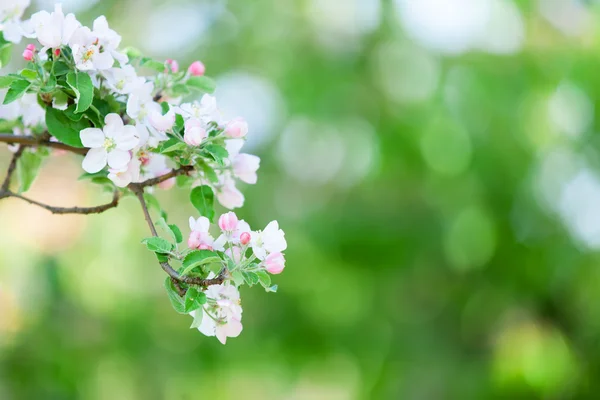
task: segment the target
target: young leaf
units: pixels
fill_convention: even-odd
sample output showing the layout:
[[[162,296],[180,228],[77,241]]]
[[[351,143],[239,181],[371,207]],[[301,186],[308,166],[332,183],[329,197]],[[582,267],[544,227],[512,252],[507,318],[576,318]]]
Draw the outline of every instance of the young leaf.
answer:
[[[212,188],[208,186],[204,185],[202,186],[196,187],[191,191],[190,198],[192,204],[198,211],[201,215],[206,217],[212,222],[214,215],[214,194]]]
[[[188,313],[195,310],[200,308],[204,304],[206,303],[206,296],[203,292],[199,292],[196,288],[190,287],[187,291],[184,300],[184,312]]]
[[[8,92],[7,92],[3,102],[4,105],[8,104],[18,99],[24,95],[26,91],[32,84],[28,81],[23,79],[19,79],[14,81],[10,84]]]
[[[224,161],[229,155],[226,149],[222,146],[212,144],[205,146],[205,149],[219,165],[223,166],[224,165]]]
[[[67,74],[67,83],[72,88],[76,95],[76,113],[81,113],[85,111],[89,108],[93,101],[94,89],[90,76],[84,72],[71,72]]]
[[[17,168],[18,166],[17,172],[19,179],[20,184],[19,188],[19,192],[22,193],[28,191],[36,177],[40,168],[42,161],[42,156],[38,154],[33,152],[25,151],[21,156],[18,161]]]
[[[270,287],[271,283],[271,278],[269,274],[265,271],[263,270],[259,270],[254,273],[256,274],[261,285],[266,289]]]
[[[48,130],[52,136],[56,137],[60,141],[71,146],[80,148],[83,147],[80,137],[80,131],[90,126],[86,120],[74,121],[70,120],[62,111],[49,107],[46,110],[46,117],[45,119]]]
[[[201,309],[199,312],[194,313],[194,319],[191,326],[190,325],[190,329],[194,328],[198,328],[201,325],[204,313]]]
[[[164,72],[165,70],[165,66],[164,64],[146,57],[143,57],[140,63],[140,66],[143,66],[152,69],[156,70],[158,72]]]
[[[29,69],[23,69],[20,73],[21,76],[28,80],[33,80],[37,78],[38,74],[36,71]]]
[[[0,32],[0,68],[4,67],[10,62],[12,49],[12,43],[9,42],[4,39],[2,32]]]
[[[217,262],[220,262],[221,260],[215,252],[207,250],[196,250],[187,254],[182,262],[182,266],[183,270],[181,273],[182,275],[186,275],[192,271],[195,268],[201,265],[206,264]]]
[[[186,82],[188,86],[194,89],[202,91],[210,94],[214,92],[216,88],[216,83],[212,79],[205,76],[192,76]]]
[[[11,76],[0,76],[0,88],[8,88],[12,82],[18,79],[18,78]]]
[[[219,180],[217,175],[215,171],[212,167],[205,163],[201,163],[200,166],[205,176],[210,182],[215,183]]]
[[[168,225],[168,226],[173,234],[175,239],[176,243],[180,243],[183,241],[183,237],[181,232],[177,225],[171,224]]]
[[[53,71],[52,71],[54,76],[61,76],[65,75],[71,71],[69,70],[71,70],[67,64],[62,61],[58,61],[54,63],[53,67]]]
[[[249,286],[253,286],[253,285],[258,283],[259,281],[259,279],[257,275],[253,272],[241,271],[242,273],[242,275],[245,281]]]
[[[176,290],[170,277],[167,277],[165,280],[164,285],[171,304],[175,310],[177,312],[181,314],[186,314],[185,309],[184,303],[184,299],[181,298]]]
[[[244,283],[244,276],[243,276],[241,271],[240,270],[236,270],[230,273],[234,282],[237,287],[238,285],[238,287]]]
[[[168,102],[162,102],[160,103],[162,115],[164,115],[168,113],[170,109]]]
[[[158,237],[149,237],[151,238],[146,238],[141,242],[151,251],[159,253],[169,253],[172,249],[173,246],[169,242],[162,238]]]

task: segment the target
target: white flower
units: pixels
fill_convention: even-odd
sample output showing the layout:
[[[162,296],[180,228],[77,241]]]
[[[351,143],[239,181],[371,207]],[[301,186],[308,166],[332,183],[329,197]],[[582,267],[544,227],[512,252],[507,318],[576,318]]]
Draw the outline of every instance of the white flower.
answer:
[[[277,221],[271,221],[263,231],[251,232],[251,244],[254,255],[260,260],[264,260],[269,253],[284,251],[287,247],[287,243],[285,239],[284,232],[280,229]]]
[[[192,217],[189,218],[189,226],[191,231],[195,231],[205,233],[209,232],[210,222],[206,217],[202,216],[197,219],[195,219]]]
[[[220,123],[222,118],[216,104],[216,97],[206,94],[202,98],[200,102],[186,103],[180,105],[179,110],[182,115],[188,118],[194,118],[199,119],[206,123],[213,121],[219,123]]]
[[[243,328],[241,321],[243,311],[241,305],[239,292],[235,286],[229,285],[212,285],[207,288],[206,293],[208,301],[203,307],[190,313],[194,318],[194,323],[191,327],[196,327],[202,333],[207,336],[215,336],[222,344],[226,343],[227,337],[238,337]],[[200,325],[196,323],[201,318]]]
[[[26,127],[34,127],[44,122],[45,116],[45,110],[37,103],[37,94],[29,93],[31,94],[26,94],[17,100],[6,105],[0,105],[0,119],[3,119],[11,121],[15,120],[21,116],[23,124]],[[6,90],[2,90],[0,93],[0,103],[5,99]]]
[[[98,39],[87,27],[79,27],[74,33],[69,42],[71,48],[73,52],[73,56],[77,69],[85,71],[106,70],[112,67],[114,63],[114,58],[107,50],[101,51]]]
[[[228,157],[232,167],[234,175],[245,183],[254,184],[257,182],[257,171],[260,165],[260,158],[254,155],[246,154],[245,153],[239,154],[239,152],[245,141],[241,139],[226,140],[226,149],[229,155]]]
[[[30,4],[30,0],[10,0],[8,1],[3,1],[0,5],[0,31],[3,35],[5,40],[14,43],[20,43],[21,39],[26,33],[23,28],[23,24],[21,20],[23,14],[25,10]]]
[[[105,126],[102,130],[97,128],[86,128],[80,132],[81,141],[83,145],[90,148],[82,164],[83,169],[89,173],[94,173],[103,169],[107,164],[111,169],[122,170],[126,168],[131,158],[130,152],[139,142],[138,132],[135,127],[130,125],[124,126],[122,119],[118,114],[110,113],[105,118]]]
[[[125,65],[120,68],[111,68],[103,72],[107,86],[115,92],[119,94],[129,94],[137,87],[142,85],[145,81],[143,77],[138,77],[134,68],[130,65]]]
[[[156,130],[160,132],[164,132],[171,129],[175,123],[175,114],[173,110],[169,110],[164,116],[161,112],[162,111],[154,110],[149,113],[149,122]]]
[[[116,186],[121,187],[125,187],[133,182],[138,182],[140,178],[140,170],[141,162],[137,157],[133,157],[125,168],[121,169],[110,169],[108,177]]]
[[[225,179],[222,185],[216,188],[216,195],[218,200],[220,204],[229,209],[239,208],[243,206],[245,199],[243,194],[236,188],[234,179]]]
[[[225,245],[228,241],[235,245],[240,245],[240,238],[243,233],[251,234],[251,229],[248,223],[243,220],[239,220],[236,228],[230,235],[222,234],[214,241],[213,246],[214,250],[221,251],[225,251]]]
[[[64,15],[61,4],[56,4],[54,12],[50,13],[46,11],[41,11],[32,15],[31,20],[32,27],[38,40],[44,47],[39,53],[43,53],[49,48],[57,48],[68,43],[76,29],[81,26],[73,14]]]
[[[122,38],[114,30],[110,29],[105,16],[99,16],[93,23],[93,33],[98,39],[98,44],[103,47],[104,51],[110,53],[114,59],[115,59],[122,65],[126,64],[128,60],[127,56],[117,51]]]

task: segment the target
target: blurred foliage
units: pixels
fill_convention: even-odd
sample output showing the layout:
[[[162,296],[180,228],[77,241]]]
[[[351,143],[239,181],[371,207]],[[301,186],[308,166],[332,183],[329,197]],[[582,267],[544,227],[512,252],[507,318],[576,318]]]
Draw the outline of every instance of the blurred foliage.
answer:
[[[301,399],[384,399],[593,398],[600,390],[600,273],[596,237],[600,230],[594,181],[570,196],[578,171],[599,172],[598,119],[593,116],[600,99],[597,2],[580,2],[592,27],[579,34],[563,33],[538,11],[538,1],[517,1],[527,33],[519,51],[504,56],[477,51],[441,56],[410,39],[396,17],[393,1],[205,1],[101,0],[76,14],[86,24],[102,13],[123,36],[125,45],[139,46],[156,58],[177,58],[183,67],[200,58],[207,66],[207,73],[234,93],[217,91],[249,120],[262,163],[258,185],[245,188],[246,205],[238,214],[258,228],[275,215],[288,237],[287,268],[275,281],[281,290],[276,294],[242,290],[245,332],[225,346],[186,327],[193,321],[173,312],[162,288],[162,271],[139,242],[148,233],[134,200],[99,217],[54,217],[10,199],[0,205],[0,399],[194,399],[198,398]],[[74,180],[79,172],[78,160],[65,156],[52,159],[31,192],[53,204],[95,203],[101,194]],[[193,211],[180,191],[160,193],[172,220],[183,224]],[[380,19],[362,31],[358,5],[378,5]],[[188,30],[195,36],[178,41],[171,38]]]

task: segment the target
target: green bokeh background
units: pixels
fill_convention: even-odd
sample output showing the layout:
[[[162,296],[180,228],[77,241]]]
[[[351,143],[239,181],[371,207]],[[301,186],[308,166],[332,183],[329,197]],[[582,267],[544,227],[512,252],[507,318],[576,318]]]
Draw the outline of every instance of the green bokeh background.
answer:
[[[176,58],[183,67],[200,58],[218,82],[242,75],[238,101],[257,115],[248,115],[250,134],[262,138],[250,150],[263,158],[257,186],[244,187],[246,206],[237,213],[257,229],[277,218],[288,239],[286,270],[274,279],[281,289],[275,294],[243,287],[244,332],[225,346],[189,327],[192,319],[173,312],[162,287],[163,272],[139,241],[149,233],[134,199],[100,216],[56,217],[11,199],[0,203],[0,399],[381,399],[594,398],[600,390],[600,267],[598,245],[584,239],[577,229],[588,220],[593,232],[597,191],[578,191],[574,214],[564,211],[564,190],[579,171],[599,172],[598,119],[593,116],[600,99],[598,4],[578,1],[589,19],[578,35],[562,32],[540,14],[537,2],[517,1],[526,35],[519,52],[500,56],[479,50],[448,55],[429,50],[408,35],[396,15],[393,1],[194,1],[104,0],[79,7],[78,18],[87,24],[102,13],[123,36],[123,44],[139,47],[157,59]],[[31,194],[54,205],[96,204],[107,196],[76,179],[80,172],[79,159],[68,154],[51,158]],[[202,19],[185,18],[186,29],[195,33],[183,48],[153,43],[150,31],[168,34],[180,21],[171,17],[202,6]],[[184,228],[193,210],[184,191],[157,192],[172,220]],[[361,12],[352,4],[379,4],[380,18],[367,29],[361,28]],[[2,145],[0,162],[6,166],[9,154]]]

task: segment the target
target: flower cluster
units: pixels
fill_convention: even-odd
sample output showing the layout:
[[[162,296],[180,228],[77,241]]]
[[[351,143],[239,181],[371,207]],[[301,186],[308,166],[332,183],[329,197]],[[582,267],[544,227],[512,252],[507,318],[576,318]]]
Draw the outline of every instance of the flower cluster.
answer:
[[[26,136],[35,144],[21,148],[15,155],[20,167],[30,169],[20,187],[21,192],[28,190],[47,151],[40,151],[40,144],[59,144],[60,148],[84,155],[81,165],[85,172],[82,176],[115,192],[116,199],[129,192],[139,198],[154,236],[143,241],[170,275],[164,283],[175,311],[194,316],[194,326],[207,335],[214,335],[224,344],[226,337],[236,336],[242,331],[239,286],[260,284],[268,291],[276,291],[268,275],[283,272],[285,262],[283,253],[287,244],[277,222],[273,220],[263,231],[254,231],[232,211],[224,214],[217,220],[221,232],[216,239],[210,234],[210,224],[214,217],[214,199],[229,210],[242,207],[245,200],[238,183],[255,184],[260,163],[259,157],[241,152],[249,130],[248,124],[241,118],[225,119],[213,96],[214,82],[205,76],[206,68],[202,62],[196,61],[183,70],[174,58],[160,62],[143,56],[134,48],[121,48],[122,37],[111,28],[104,16],[97,18],[90,27],[82,25],[73,14],[65,14],[59,4],[51,12],[40,11],[23,21],[24,10],[31,0],[14,0],[0,4],[0,67],[5,63],[13,45],[21,46],[23,59],[28,65],[18,73],[0,76],[0,129],[10,131],[16,136]],[[149,190],[152,186],[168,189],[175,186],[190,190],[190,201],[202,216],[190,219],[190,233],[185,251],[178,248],[183,239],[178,226],[167,223],[167,216]],[[154,205],[161,217],[158,223],[167,234],[167,238],[159,236],[148,212],[147,205]],[[171,268],[172,263],[181,264],[178,269]],[[33,42],[20,44],[25,39]]]

